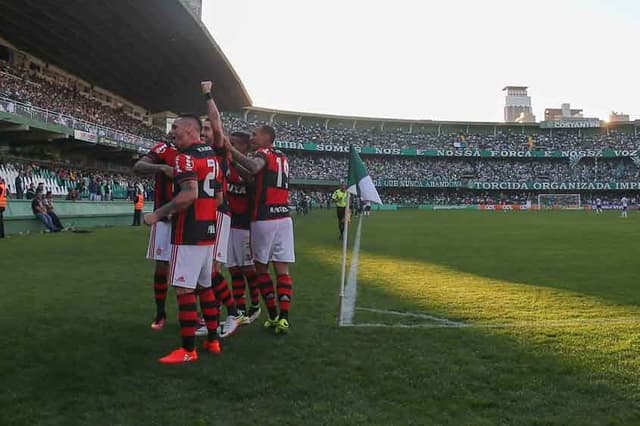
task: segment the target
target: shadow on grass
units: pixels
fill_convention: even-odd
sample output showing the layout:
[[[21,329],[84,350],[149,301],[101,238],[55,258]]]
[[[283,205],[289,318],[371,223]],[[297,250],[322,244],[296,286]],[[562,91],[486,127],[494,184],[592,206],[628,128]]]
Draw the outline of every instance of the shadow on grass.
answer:
[[[485,212],[435,212],[401,211],[397,212],[380,212],[366,219],[363,231],[362,249],[376,254],[436,264],[468,273],[494,279],[573,291],[606,299],[620,304],[640,305],[640,294],[637,290],[637,274],[636,243],[640,237],[640,224],[635,217],[623,221],[615,214],[595,215],[584,212],[523,212],[513,213]]]

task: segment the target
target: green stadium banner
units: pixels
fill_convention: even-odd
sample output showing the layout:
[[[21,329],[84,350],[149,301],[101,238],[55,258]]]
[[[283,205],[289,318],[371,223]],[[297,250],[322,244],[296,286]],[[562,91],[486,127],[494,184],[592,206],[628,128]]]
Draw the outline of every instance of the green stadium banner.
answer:
[[[374,183],[377,187],[396,188],[452,188],[482,190],[523,190],[546,191],[576,191],[599,190],[636,190],[640,191],[640,181],[634,182],[510,182],[464,181],[410,180],[374,179]]]
[[[634,157],[640,155],[640,150],[632,149],[592,149],[552,151],[532,150],[483,150],[467,148],[426,149],[404,148],[356,147],[355,148],[360,154],[371,155],[421,156],[426,157],[468,157],[491,158],[571,158],[580,157],[593,158],[604,158]],[[282,149],[332,153],[349,153],[349,147],[341,145],[280,141],[276,141],[275,145]]]

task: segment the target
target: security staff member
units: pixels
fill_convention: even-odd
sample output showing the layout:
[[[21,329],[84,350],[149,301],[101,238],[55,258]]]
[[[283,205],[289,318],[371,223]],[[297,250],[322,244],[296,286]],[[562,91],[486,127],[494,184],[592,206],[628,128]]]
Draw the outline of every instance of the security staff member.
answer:
[[[0,238],[5,238],[4,228],[3,215],[5,210],[7,206],[7,191],[5,181],[3,178],[0,178]]]
[[[342,239],[343,237],[345,222],[345,217],[347,202],[347,195],[346,186],[343,182],[340,187],[333,193],[331,198],[335,203],[337,208],[337,212],[338,226],[340,234],[339,239]]]
[[[135,199],[134,209],[133,226],[140,226],[141,224],[141,216],[142,210],[144,206],[144,198],[141,192],[138,189]]]

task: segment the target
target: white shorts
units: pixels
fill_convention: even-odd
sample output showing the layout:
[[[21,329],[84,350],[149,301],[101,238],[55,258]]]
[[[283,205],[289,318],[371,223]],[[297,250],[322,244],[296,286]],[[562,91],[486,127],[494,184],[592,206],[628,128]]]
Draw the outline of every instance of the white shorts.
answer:
[[[251,222],[251,245],[254,255],[254,260],[259,263],[266,264],[272,261],[287,263],[295,263],[293,224],[290,217],[285,218]]]
[[[171,222],[157,222],[151,226],[151,229],[147,254],[147,259],[151,259],[159,261],[169,261],[171,252]]]
[[[216,232],[216,237],[214,252],[215,256],[214,257],[216,261],[225,264],[227,263],[229,239],[231,226],[231,217],[228,215],[217,211]]]
[[[211,278],[213,259],[213,245],[202,246],[194,245],[172,245],[169,263],[169,273],[167,281],[172,286],[195,289],[197,285],[204,287],[211,287]]]
[[[251,235],[250,230],[231,228],[227,256],[226,266],[229,267],[248,266],[254,264],[253,259],[253,254],[251,248]]]

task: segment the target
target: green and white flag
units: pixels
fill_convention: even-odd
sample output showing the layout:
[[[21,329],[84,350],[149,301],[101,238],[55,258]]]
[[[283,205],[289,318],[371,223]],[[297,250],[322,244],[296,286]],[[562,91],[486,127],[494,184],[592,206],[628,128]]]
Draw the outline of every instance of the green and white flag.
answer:
[[[370,201],[381,205],[382,202],[365,165],[364,164],[359,155],[352,145],[350,147],[350,154],[348,180],[348,192],[354,195],[358,195],[363,201]]]

